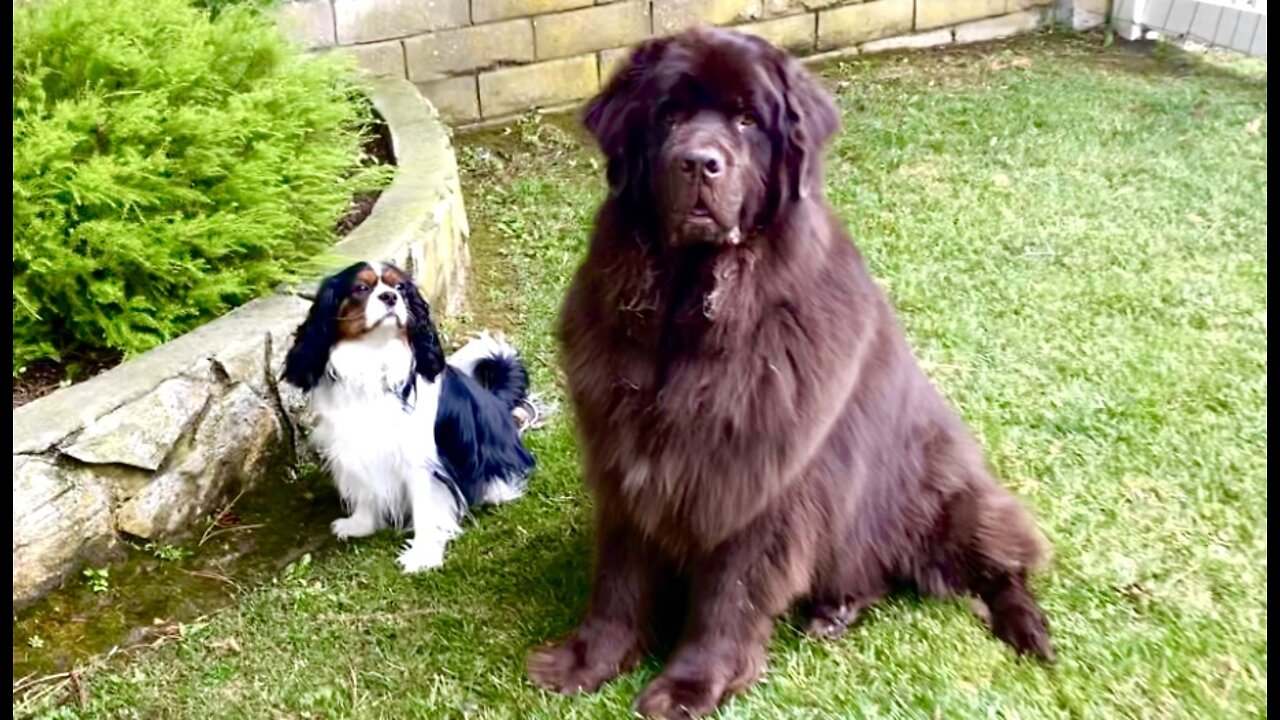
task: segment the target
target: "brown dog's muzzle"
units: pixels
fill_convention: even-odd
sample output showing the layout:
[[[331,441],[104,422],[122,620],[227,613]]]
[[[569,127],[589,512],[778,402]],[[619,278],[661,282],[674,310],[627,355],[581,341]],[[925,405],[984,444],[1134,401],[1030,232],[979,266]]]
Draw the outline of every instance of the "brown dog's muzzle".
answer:
[[[741,171],[743,150],[722,117],[699,117],[675,128],[665,144],[661,157],[662,165],[660,194],[670,242],[678,244],[713,242],[737,242],[743,194]]]

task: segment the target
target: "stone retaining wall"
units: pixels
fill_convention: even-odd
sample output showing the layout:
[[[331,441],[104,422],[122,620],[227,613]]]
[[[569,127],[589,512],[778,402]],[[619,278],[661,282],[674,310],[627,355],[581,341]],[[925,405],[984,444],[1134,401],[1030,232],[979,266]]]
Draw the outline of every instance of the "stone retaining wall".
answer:
[[[578,102],[598,91],[631,45],[646,38],[672,33],[695,24],[731,26],[763,37],[800,55],[867,52],[981,41],[1031,31],[1056,15],[1067,19],[1075,5],[1104,2],[1098,0],[303,0],[286,3],[280,11],[282,28],[313,48],[340,47],[356,55],[361,65],[373,74],[410,79],[450,122],[462,125],[499,120],[536,108],[557,108]]]
[[[103,562],[119,550],[122,534],[150,539],[171,538],[203,526],[200,521],[244,487],[285,478],[305,445],[296,430],[304,406],[299,392],[277,382],[292,335],[309,308],[312,285],[257,300],[99,376],[41,398],[13,411],[13,600],[16,607],[29,602],[87,562]],[[448,128],[413,86],[404,80],[375,80],[371,97],[390,129],[398,165],[396,177],[380,197],[371,215],[335,248],[342,263],[360,259],[391,259],[414,274],[439,312],[455,311],[461,299],[468,257],[468,228]]]

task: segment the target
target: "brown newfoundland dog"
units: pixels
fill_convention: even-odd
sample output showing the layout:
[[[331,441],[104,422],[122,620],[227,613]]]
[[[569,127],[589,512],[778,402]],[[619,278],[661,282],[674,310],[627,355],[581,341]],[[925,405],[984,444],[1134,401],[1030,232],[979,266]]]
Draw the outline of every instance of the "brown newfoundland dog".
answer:
[[[1046,620],[1027,586],[1028,573],[1045,555],[1041,538],[1024,507],[993,478],[974,438],[921,371],[887,300],[824,198],[821,155],[840,123],[834,103],[798,62],[762,40],[729,31],[700,29],[645,43],[587,109],[584,122],[606,155],[610,195],[599,212],[590,248],[563,304],[560,338],[571,400],[579,423],[586,481],[595,498],[595,566],[590,610],[565,642],[532,652],[527,670],[534,683],[560,692],[591,691],[630,667],[664,638],[662,619],[674,619],[674,648],[661,674],[639,695],[636,710],[657,717],[702,716],[760,677],[774,619],[798,604],[816,635],[838,636],[863,609],[899,585],[930,594],[970,594],[979,600],[994,633],[1018,651],[1049,659],[1052,654]]]

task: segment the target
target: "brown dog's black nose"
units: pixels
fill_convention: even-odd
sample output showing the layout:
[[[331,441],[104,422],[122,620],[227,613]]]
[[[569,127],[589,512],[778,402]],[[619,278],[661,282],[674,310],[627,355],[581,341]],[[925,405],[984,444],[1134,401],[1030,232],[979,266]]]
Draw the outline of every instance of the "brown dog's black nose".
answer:
[[[384,291],[377,296],[387,307],[394,307],[397,302],[397,295],[391,291]]]
[[[681,158],[681,168],[684,173],[691,176],[700,176],[709,180],[718,176],[724,168],[724,156],[719,152],[710,148],[700,148],[687,151]]]

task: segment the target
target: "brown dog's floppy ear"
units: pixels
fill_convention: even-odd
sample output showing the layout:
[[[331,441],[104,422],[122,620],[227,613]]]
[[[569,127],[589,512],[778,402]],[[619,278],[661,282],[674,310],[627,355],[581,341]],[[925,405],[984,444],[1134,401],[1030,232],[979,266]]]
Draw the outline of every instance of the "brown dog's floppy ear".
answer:
[[[669,41],[662,38],[646,41],[635,48],[625,66],[618,70],[603,90],[589,102],[583,115],[583,125],[595,138],[608,163],[608,182],[615,193],[621,191],[631,173],[636,169],[627,165],[643,161],[643,152],[634,148],[628,148],[629,144],[643,143],[643,138],[631,137],[631,128],[641,126],[646,113],[650,110],[640,99],[640,89],[648,72],[665,51]]]
[[[603,90],[588,102],[583,117],[583,125],[595,137],[605,155],[612,155],[622,149],[630,114],[638,104],[635,96],[647,70],[660,57],[668,43],[667,39],[654,39],[642,43],[636,47],[624,66],[617,71]]]
[[[799,62],[792,57],[783,55],[778,62],[777,70],[781,80],[785,115],[784,130],[786,134],[782,162],[790,181],[793,198],[805,198],[812,192],[821,190],[822,176],[822,155],[828,142],[840,128],[840,116],[831,96]]]

